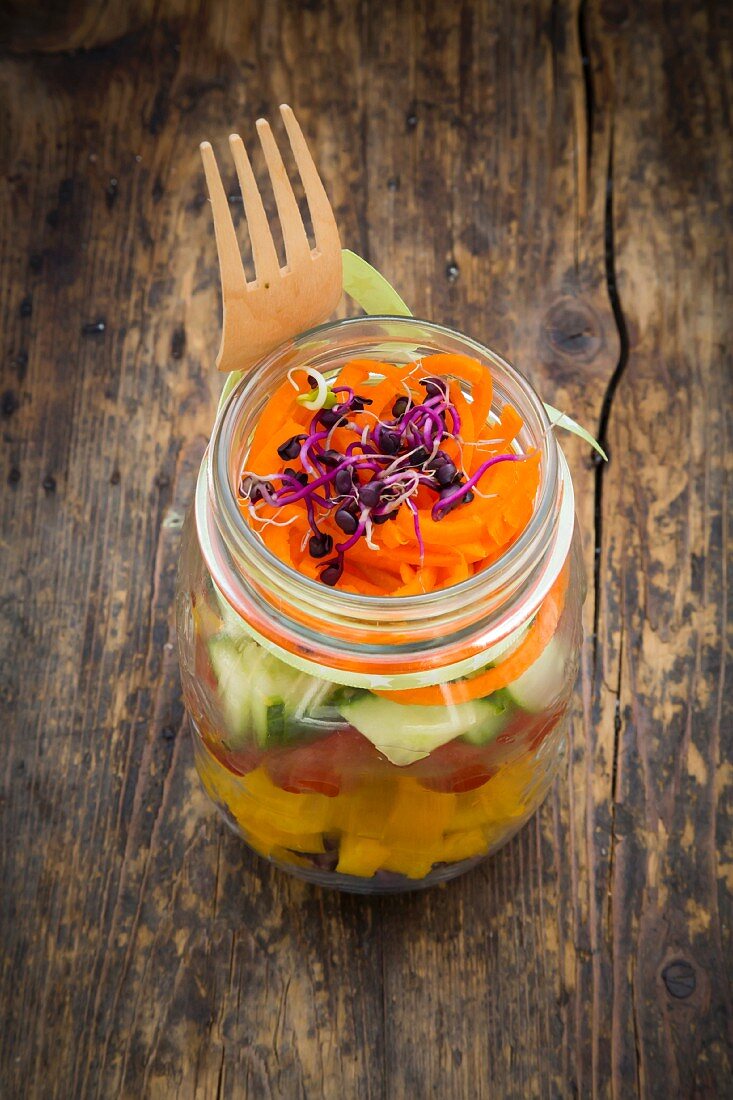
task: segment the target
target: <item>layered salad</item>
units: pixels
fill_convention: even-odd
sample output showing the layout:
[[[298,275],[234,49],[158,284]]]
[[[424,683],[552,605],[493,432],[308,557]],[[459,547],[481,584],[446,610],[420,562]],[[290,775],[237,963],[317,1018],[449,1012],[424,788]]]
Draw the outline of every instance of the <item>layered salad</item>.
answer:
[[[276,862],[320,874],[322,881],[429,884],[496,849],[536,810],[552,777],[551,762],[574,679],[578,622],[567,606],[569,567],[565,561],[540,604],[519,627],[469,669],[429,684],[391,686],[308,664],[257,634],[211,580],[192,601],[197,697],[187,688],[187,702],[197,728],[197,764],[209,795],[257,852]],[[264,405],[247,446],[237,486],[241,520],[285,568],[325,588],[383,601],[449,590],[500,560],[527,528],[537,503],[541,454],[519,445],[523,419],[509,403],[495,413],[490,369],[476,359],[456,354],[433,354],[404,364],[352,358],[327,376],[312,368],[294,369]]]

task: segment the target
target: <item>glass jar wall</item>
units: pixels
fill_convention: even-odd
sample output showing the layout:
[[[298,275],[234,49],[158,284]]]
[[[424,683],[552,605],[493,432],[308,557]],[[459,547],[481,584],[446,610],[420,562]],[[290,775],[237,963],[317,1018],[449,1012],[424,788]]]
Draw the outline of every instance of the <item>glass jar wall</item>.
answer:
[[[199,477],[196,505],[186,521],[179,574],[177,613],[182,681],[194,737],[196,763],[205,788],[228,822],[259,855],[308,880],[358,892],[387,892],[426,886],[458,875],[503,845],[539,807],[559,767],[581,640],[582,569],[569,474],[538,398],[525,379],[490,351],[443,327],[406,319],[369,318],[323,326],[279,350],[236,387],[219,416]],[[428,594],[390,599],[344,593],[302,577],[273,557],[241,517],[235,491],[259,411],[292,366],[312,365],[327,376],[356,356],[394,364],[441,351],[465,353],[484,362],[494,378],[494,417],[510,401],[525,421],[518,445],[541,452],[541,478],[534,514],[526,530],[502,558],[460,584]]]

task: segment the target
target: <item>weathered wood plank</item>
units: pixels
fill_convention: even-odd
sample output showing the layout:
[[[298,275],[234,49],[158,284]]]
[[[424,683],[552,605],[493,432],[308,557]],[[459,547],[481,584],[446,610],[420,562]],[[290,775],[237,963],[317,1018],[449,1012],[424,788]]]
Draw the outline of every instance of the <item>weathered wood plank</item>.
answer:
[[[724,676],[728,529],[725,457],[730,408],[730,263],[723,232],[730,196],[730,23],[723,6],[527,3],[338,5],[129,0],[68,8],[63,17],[26,4],[9,17],[2,60],[0,314],[3,320],[3,600],[0,607],[3,725],[0,1093],[15,1096],[392,1096],[723,1095],[730,1076],[731,726]],[[488,342],[532,375],[550,399],[593,425],[603,413],[614,458],[602,481],[581,445],[568,443],[592,583],[597,542],[600,585],[586,603],[588,638],[567,773],[536,820],[489,865],[442,891],[377,902],[324,894],[283,877],[249,856],[210,814],[193,773],[171,644],[170,619],[178,532],[213,413],[217,383],[209,367],[218,337],[216,262],[196,147],[203,136],[218,140],[287,98],[318,149],[346,242],[368,255],[397,283],[417,313],[448,321]]]
[[[731,628],[726,585],[730,458],[726,445],[733,412],[733,374],[730,361],[733,282],[729,242],[720,231],[731,210],[731,143],[710,137],[730,133],[731,12],[721,6],[612,6],[613,22],[595,26],[614,83],[612,187],[615,272],[630,352],[612,407],[610,444],[615,459],[604,480],[600,656],[597,687],[617,697],[618,721],[609,752],[613,783],[610,821],[599,804],[594,849],[604,895],[596,911],[605,928],[604,965],[612,994],[610,1043],[603,1063],[617,1096],[635,1080],[643,1095],[725,1096],[733,1079],[731,996],[731,894],[724,864],[729,862],[730,759],[733,748],[730,689],[725,686],[726,632]]]

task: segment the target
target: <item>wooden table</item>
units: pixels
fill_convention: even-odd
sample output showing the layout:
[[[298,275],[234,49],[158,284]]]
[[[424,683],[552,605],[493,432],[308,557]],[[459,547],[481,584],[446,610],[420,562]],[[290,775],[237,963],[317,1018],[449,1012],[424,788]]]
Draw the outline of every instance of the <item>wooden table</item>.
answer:
[[[725,663],[731,412],[732,8],[724,2],[485,2],[108,0],[52,6],[15,0],[4,8],[0,76],[2,399],[2,906],[0,992],[0,1095],[4,1098],[220,1097],[345,1098],[721,1097],[732,1095],[733,721]],[[493,346],[531,376],[546,398],[600,433],[612,456],[604,468],[571,436],[562,440],[573,468],[589,576],[585,644],[567,767],[538,817],[489,864],[444,889],[381,901],[336,895],[291,880],[250,854],[215,818],[198,786],[180,697],[171,616],[179,533],[221,385],[211,366],[219,333],[218,272],[197,142],[213,139],[238,203],[224,136],[234,127],[252,141],[254,119],[284,99],[296,107],[334,201],[345,243],[379,264],[418,314],[452,324]]]

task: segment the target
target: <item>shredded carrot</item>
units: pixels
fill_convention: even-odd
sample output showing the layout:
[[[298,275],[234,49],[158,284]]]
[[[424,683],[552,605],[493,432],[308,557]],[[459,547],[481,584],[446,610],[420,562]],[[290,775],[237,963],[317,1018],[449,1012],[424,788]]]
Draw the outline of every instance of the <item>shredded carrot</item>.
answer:
[[[491,408],[493,388],[489,368],[478,361],[467,356],[457,354],[443,353],[429,357],[424,363],[429,363],[430,373],[438,375],[452,375],[471,385],[473,420],[478,425],[485,424]]]
[[[297,403],[297,398],[301,392],[309,392],[307,383],[299,389],[295,389],[289,380],[285,380],[269,399],[262,411],[250,446],[250,455],[257,455],[266,443],[270,441],[276,433],[281,440],[288,437],[285,421],[295,420],[301,432],[309,421],[312,413]]]
[[[435,585],[437,571],[434,566],[427,566],[411,571],[409,566],[402,565],[400,572],[403,578],[407,577],[404,584],[393,594],[399,596],[414,595],[430,591]],[[408,569],[413,576],[409,576]]]
[[[258,440],[254,439],[250,451],[250,456],[247,461],[247,468],[249,472],[265,475],[273,472],[288,464],[282,462],[277,452],[277,448],[283,441],[291,436],[304,433],[304,426],[290,417],[279,425],[276,432],[268,438],[260,438],[258,446],[254,447]]]
[[[403,505],[389,521],[371,526],[369,543],[362,537],[345,553],[340,584],[345,589],[371,595],[405,595],[456,585],[501,556],[519,536],[531,518],[539,482],[540,456],[536,452],[519,461],[503,461],[482,472],[471,499],[446,512],[436,509],[437,492],[424,483],[414,488],[410,508]],[[350,412],[348,425],[332,427],[320,445],[341,454],[358,442],[361,432],[393,419],[396,400],[405,397],[417,405],[426,401],[428,378],[446,378],[449,398],[460,419],[459,427],[445,417],[447,434],[440,447],[466,479],[472,477],[489,458],[507,455],[524,423],[514,408],[505,404],[496,423],[488,423],[493,391],[489,367],[464,355],[438,354],[400,365],[357,357],[345,364],[329,385],[348,387],[365,400],[364,409]],[[296,387],[287,379],[276,390],[262,410],[250,444],[243,472],[264,478],[291,468],[298,474],[303,470],[299,456],[284,461],[277,449],[294,437],[309,435],[314,413],[296,400],[311,389],[307,374],[295,374]],[[290,505],[266,506],[263,500],[254,509],[242,498],[242,513],[273,553],[304,576],[319,580],[325,563],[310,552],[311,529],[304,499]],[[318,529],[336,545],[347,539],[332,516],[315,504]],[[417,544],[416,517],[424,550]]]

